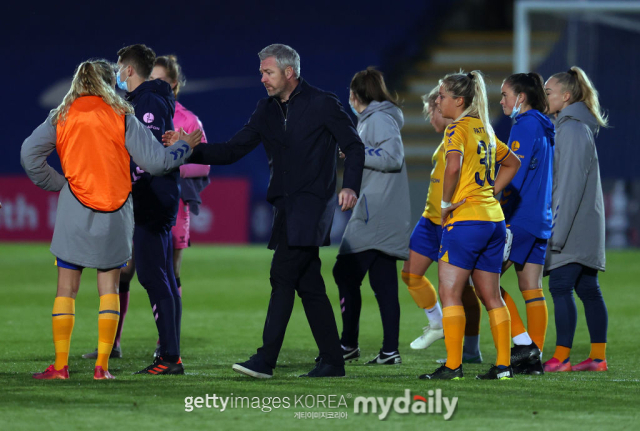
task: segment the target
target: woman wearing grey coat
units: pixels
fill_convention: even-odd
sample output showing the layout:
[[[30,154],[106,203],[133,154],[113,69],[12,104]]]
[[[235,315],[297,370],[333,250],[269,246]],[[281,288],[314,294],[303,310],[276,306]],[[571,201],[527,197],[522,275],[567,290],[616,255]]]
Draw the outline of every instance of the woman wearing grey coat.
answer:
[[[549,289],[554,302],[556,330],[556,348],[553,357],[544,364],[544,372],[583,371],[607,371],[607,364],[605,355],[608,319],[607,309],[598,284],[598,271],[605,271],[605,216],[597,153],[594,138],[600,127],[607,127],[607,120],[601,111],[597,92],[583,70],[575,66],[567,72],[554,74],[546,83],[545,88],[549,100],[550,112],[557,113],[552,197],[554,217],[545,265],[545,272],[550,274]],[[570,361],[570,354],[577,323],[577,311],[573,295],[574,290],[583,303],[591,342],[591,352],[588,359],[572,367]]]
[[[68,358],[71,335],[75,320],[75,298],[79,289],[82,272],[85,267],[96,268],[100,303],[98,319],[98,352],[94,375],[95,380],[113,379],[107,368],[118,322],[119,306],[117,291],[120,269],[131,256],[134,223],[131,196],[130,158],[151,174],[161,175],[180,166],[191,153],[191,149],[200,142],[201,134],[198,130],[169,148],[165,148],[133,115],[133,107],[114,92],[116,80],[113,66],[103,59],[83,62],[77,68],[69,91],[60,105],[24,142],[21,149],[21,163],[30,179],[44,190],[60,192],[51,250],[57,259],[58,273],[57,291],[52,314],[53,335],[56,357],[55,362],[44,371],[33,375],[37,379],[69,379]],[[55,148],[58,152],[63,170],[63,175],[49,166],[46,159]]]
[[[369,68],[355,74],[350,86],[350,104],[358,119],[357,130],[365,146],[365,164],[360,195],[344,234],[333,273],[339,290],[343,325],[341,342],[345,361],[356,360],[360,355],[358,344],[359,320],[361,308],[360,285],[368,271],[370,284],[378,302],[383,326],[383,345],[377,356],[369,364],[401,364],[401,359],[398,350],[400,308],[398,298],[397,260],[406,260],[409,255],[410,217],[409,191],[404,152],[400,132],[404,122],[402,112],[387,89],[381,72]]]

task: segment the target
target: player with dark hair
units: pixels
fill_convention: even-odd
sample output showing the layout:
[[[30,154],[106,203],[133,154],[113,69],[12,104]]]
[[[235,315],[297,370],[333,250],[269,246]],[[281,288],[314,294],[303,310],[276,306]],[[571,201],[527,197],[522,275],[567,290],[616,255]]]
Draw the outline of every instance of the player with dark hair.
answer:
[[[182,305],[173,270],[173,246],[171,236],[171,228],[176,222],[180,196],[179,170],[161,177],[153,178],[137,166],[132,165],[134,215],[135,219],[134,248],[135,263],[140,284],[147,290],[159,335],[161,349],[160,354],[150,366],[137,373],[142,374],[183,374],[184,370],[180,356],[180,336]],[[143,45],[132,45],[119,50],[117,81],[120,88],[127,91],[125,98],[134,106],[136,117],[150,129],[161,146],[163,132],[174,129],[172,120],[175,110],[175,99],[170,84],[161,80],[149,80],[156,58],[153,50]]]
[[[541,356],[547,329],[548,313],[542,286],[542,276],[548,239],[551,235],[552,223],[551,207],[553,156],[555,141],[555,127],[547,117],[548,105],[542,77],[535,73],[518,73],[510,76],[503,82],[501,103],[504,113],[515,120],[508,143],[511,149],[521,161],[522,167],[508,186],[503,190],[501,202],[509,234],[502,274],[513,265],[517,275],[519,287],[526,303],[527,325],[529,332],[526,331],[513,300],[505,290],[500,289],[511,316],[511,329],[514,346],[511,352],[511,362],[515,373],[543,374]]]

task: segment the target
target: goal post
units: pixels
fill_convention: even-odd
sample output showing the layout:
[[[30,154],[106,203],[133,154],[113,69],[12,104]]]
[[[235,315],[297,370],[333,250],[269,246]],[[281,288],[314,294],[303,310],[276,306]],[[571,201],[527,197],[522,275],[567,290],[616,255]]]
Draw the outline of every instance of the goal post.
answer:
[[[617,16],[607,15],[602,13],[629,13],[640,14],[640,1],[612,1],[558,0],[554,1],[542,0],[516,0],[514,10],[514,20],[513,69],[514,73],[523,73],[530,72],[531,26],[531,14],[536,13],[563,15],[569,14],[586,15],[593,21],[598,21],[605,24],[634,31],[640,31],[640,22]]]

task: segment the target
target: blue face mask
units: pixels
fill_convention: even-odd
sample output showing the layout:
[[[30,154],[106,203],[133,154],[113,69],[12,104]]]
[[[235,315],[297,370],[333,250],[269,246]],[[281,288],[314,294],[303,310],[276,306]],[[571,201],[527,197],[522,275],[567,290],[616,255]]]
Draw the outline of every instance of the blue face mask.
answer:
[[[360,115],[350,102],[349,103],[350,107],[352,111],[356,117],[359,117]]]
[[[510,113],[510,118],[514,119],[514,118],[518,116],[520,112],[522,105],[522,101],[519,106],[516,107],[515,104],[511,114]],[[517,99],[516,102],[517,104]]]
[[[118,88],[122,89],[120,90],[128,91],[128,88],[126,82],[128,78],[123,81],[121,81],[120,74],[121,70],[119,70],[116,74],[116,79]]]

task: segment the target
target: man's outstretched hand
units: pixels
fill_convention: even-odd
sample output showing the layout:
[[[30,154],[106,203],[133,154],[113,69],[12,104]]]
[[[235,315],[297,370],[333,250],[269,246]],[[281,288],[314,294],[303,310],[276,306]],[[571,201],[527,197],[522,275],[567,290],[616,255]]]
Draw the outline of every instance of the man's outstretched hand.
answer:
[[[347,188],[343,188],[339,193],[338,198],[339,196],[339,204],[343,212],[353,209],[357,202],[357,196],[354,190]]]

